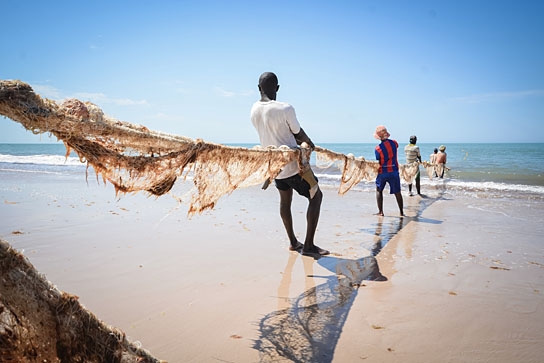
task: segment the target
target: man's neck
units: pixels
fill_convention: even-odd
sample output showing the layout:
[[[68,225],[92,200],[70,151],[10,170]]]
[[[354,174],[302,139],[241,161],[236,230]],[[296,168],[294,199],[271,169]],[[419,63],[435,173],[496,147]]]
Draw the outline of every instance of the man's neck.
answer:
[[[265,93],[261,93],[261,102],[266,102],[275,101],[276,99],[276,95],[269,95]]]

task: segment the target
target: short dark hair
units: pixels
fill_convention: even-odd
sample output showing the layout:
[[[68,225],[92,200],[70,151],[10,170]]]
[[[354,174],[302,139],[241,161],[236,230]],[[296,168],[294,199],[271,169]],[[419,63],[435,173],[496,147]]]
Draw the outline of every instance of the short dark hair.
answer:
[[[411,135],[409,141],[410,139],[410,143],[415,143],[417,140],[417,136],[413,135]]]
[[[271,89],[271,88],[275,90],[278,84],[278,79],[276,75],[272,72],[266,72],[262,73],[259,79],[259,86],[264,90]]]

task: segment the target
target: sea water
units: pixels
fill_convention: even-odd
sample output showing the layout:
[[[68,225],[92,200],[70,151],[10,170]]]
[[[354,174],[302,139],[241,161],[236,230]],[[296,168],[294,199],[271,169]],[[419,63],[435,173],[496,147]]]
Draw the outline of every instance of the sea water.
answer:
[[[421,179],[422,191],[426,188],[442,188],[446,187],[452,192],[472,196],[483,197],[487,194],[491,197],[505,197],[544,198],[544,143],[455,143],[446,145],[447,163],[448,170],[444,179],[430,178],[425,174],[425,169],[421,166]],[[351,144],[320,144],[324,148],[345,154],[352,154],[363,157],[368,160],[376,160],[374,151],[376,144],[371,143]],[[438,144],[418,143],[423,161],[429,161],[431,153],[441,145]],[[404,151],[405,143],[399,143],[398,161],[401,165],[406,162]],[[321,173],[317,168],[316,173],[322,180],[337,177],[333,171],[330,175]],[[374,188],[374,182],[362,182],[355,188]]]
[[[489,197],[509,197],[527,199],[544,200],[544,143],[455,143],[446,145],[448,171],[443,179],[434,178],[430,179],[421,167],[421,177],[422,193],[426,189],[447,188],[449,192],[482,198]],[[0,177],[7,176],[24,178],[25,173],[40,173],[56,175],[72,176],[85,178],[88,166],[73,152],[67,156],[63,143],[39,143],[37,144],[0,144]],[[370,160],[375,160],[374,148],[377,144],[367,143],[323,143],[318,146],[343,154],[350,154]],[[342,171],[333,167],[322,169],[315,167],[315,157],[312,158],[313,169],[323,187],[338,188]],[[441,145],[423,143],[419,145],[423,161],[428,161],[431,153]],[[374,190],[373,181],[362,181],[353,189],[366,190]],[[398,161],[405,164],[404,148],[406,144],[399,143]],[[252,147],[256,144],[228,144],[234,146]]]

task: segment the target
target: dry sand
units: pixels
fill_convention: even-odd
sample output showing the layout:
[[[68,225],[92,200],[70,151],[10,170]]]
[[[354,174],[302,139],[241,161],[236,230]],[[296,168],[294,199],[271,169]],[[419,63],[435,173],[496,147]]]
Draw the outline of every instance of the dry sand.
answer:
[[[315,243],[332,251],[331,256],[315,260],[287,250],[288,243],[278,212],[278,196],[273,187],[264,192],[257,187],[239,190],[220,200],[215,210],[187,219],[187,206],[167,196],[148,198],[142,194],[115,197],[113,189],[89,179],[31,174],[24,181],[11,179],[6,173],[0,181],[0,236],[22,251],[39,270],[60,289],[79,296],[79,301],[101,319],[122,330],[158,358],[173,362],[261,362],[274,361],[327,362],[541,362],[544,358],[544,266],[542,205],[526,202],[453,197],[446,189],[433,191],[423,198],[404,195],[406,218],[399,218],[393,195],[384,195],[385,217],[376,217],[374,193],[351,191],[341,198],[333,189],[325,189],[321,217]],[[306,201],[295,196],[293,208],[296,232],[304,239]]]

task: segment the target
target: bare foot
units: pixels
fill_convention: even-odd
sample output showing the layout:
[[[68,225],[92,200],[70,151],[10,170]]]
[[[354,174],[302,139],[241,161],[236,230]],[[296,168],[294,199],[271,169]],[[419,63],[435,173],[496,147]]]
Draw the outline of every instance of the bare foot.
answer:
[[[374,214],[374,215],[380,216],[384,216],[384,213],[383,212],[379,212]]]
[[[326,250],[314,245],[311,249],[307,251],[303,249],[302,252],[303,255],[310,256],[314,256],[316,255],[321,256],[328,255],[331,253],[327,250]]]
[[[292,251],[298,251],[302,249],[303,248],[303,244],[302,243],[297,241],[295,246],[291,245],[290,244],[289,250]]]

